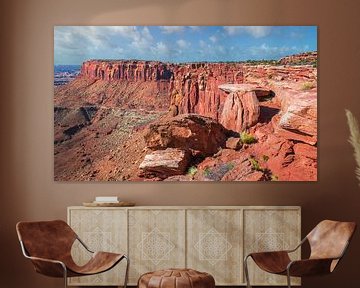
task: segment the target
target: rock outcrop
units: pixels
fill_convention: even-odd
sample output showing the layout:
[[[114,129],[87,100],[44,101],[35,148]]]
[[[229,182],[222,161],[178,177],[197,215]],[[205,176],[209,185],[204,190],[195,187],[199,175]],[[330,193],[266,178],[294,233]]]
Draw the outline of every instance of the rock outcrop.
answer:
[[[240,138],[234,137],[229,137],[226,142],[226,148],[235,150],[239,150],[242,146],[243,144]]]
[[[238,132],[240,132],[256,124],[258,121],[260,115],[260,111],[259,102],[257,98],[256,91],[254,85],[246,84],[237,84],[233,85],[228,84],[224,85],[220,85],[219,88],[225,91],[234,91],[229,94],[224,102],[223,108],[221,114],[219,121],[225,128]]]
[[[190,160],[190,152],[187,150],[182,150],[174,148],[168,148],[164,150],[157,150],[150,153],[146,155],[143,161],[139,167],[141,170],[141,176],[148,178],[159,177],[160,179],[164,179],[171,176],[183,174],[186,170],[187,167]]]
[[[284,101],[282,108],[283,112],[278,125],[282,128],[293,131],[297,131],[304,134],[313,136],[317,135],[317,95],[316,91],[312,92],[296,93],[295,94],[293,90],[291,97],[287,97]]]
[[[172,118],[159,121],[161,122],[150,124],[148,130],[148,131],[144,137],[147,147],[153,150],[157,150],[169,148],[176,148],[184,150],[191,150],[195,154],[208,155],[212,155],[217,152],[220,148],[225,146],[228,131],[220,124],[211,118],[202,116],[195,114],[182,114]]]
[[[309,65],[313,65],[317,63],[317,52],[315,51],[313,52],[308,52],[292,55],[284,57],[279,60],[279,63],[283,65],[304,65],[308,64]]]
[[[281,110],[278,128],[276,132],[284,138],[299,141],[313,145],[317,143],[317,91],[307,91],[305,92],[292,89],[283,89],[277,93],[281,103]]]

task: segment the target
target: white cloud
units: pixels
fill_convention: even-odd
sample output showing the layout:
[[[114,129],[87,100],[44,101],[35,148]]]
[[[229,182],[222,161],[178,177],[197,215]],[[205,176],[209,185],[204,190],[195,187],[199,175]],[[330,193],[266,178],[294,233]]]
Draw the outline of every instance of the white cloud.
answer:
[[[293,30],[290,34],[290,36],[291,38],[300,39],[304,37],[304,34],[300,32],[294,31]]]
[[[153,38],[148,28],[146,27],[145,27],[140,31],[136,31],[131,37],[132,39],[131,46],[141,52],[145,52],[151,45],[153,41]]]
[[[124,58],[143,57],[149,51],[150,47],[155,45],[153,35],[148,27],[124,26],[56,26],[54,29],[54,49],[55,63],[64,63],[69,64],[74,63],[78,63],[87,59],[102,58],[114,59],[124,57]]]
[[[177,33],[182,32],[185,30],[185,26],[160,26],[160,28],[162,31],[162,33],[167,34]]]
[[[132,26],[109,26],[105,28],[109,29],[108,30],[110,35],[114,36],[118,36],[132,40],[131,41],[131,47],[136,49],[141,52],[146,52],[143,50],[148,49],[148,48],[151,44],[153,40],[153,36],[152,36],[148,27],[144,27],[141,29],[140,27]]]
[[[225,54],[226,52],[226,50],[224,46],[220,45],[215,47],[215,51],[219,52],[217,53]]]
[[[199,26],[187,26],[193,31],[200,31],[201,29],[201,27]]]
[[[123,55],[125,51],[123,48],[119,47],[115,48],[114,52],[118,54]]]
[[[180,39],[176,41],[177,44],[180,49],[188,49],[190,46],[191,45],[190,42],[188,42],[182,39]]]
[[[299,51],[299,49],[295,46],[290,47],[286,46],[270,46],[264,42],[261,46],[253,47],[252,46],[249,50],[250,54],[258,58],[262,58],[263,59],[267,58],[271,58],[275,59],[290,54],[288,53],[293,53]]]
[[[170,48],[163,42],[158,42],[152,49],[152,51],[156,54],[169,54],[170,50]]]
[[[205,41],[201,40],[199,40],[199,45],[201,48],[205,48],[207,46]]]
[[[217,38],[215,35],[213,35],[209,37],[209,40],[214,43],[216,43],[218,39]]]
[[[255,38],[261,38],[266,36],[270,34],[273,27],[269,26],[224,26],[224,29],[227,34],[231,36],[236,35],[242,33],[246,33],[250,35]]]

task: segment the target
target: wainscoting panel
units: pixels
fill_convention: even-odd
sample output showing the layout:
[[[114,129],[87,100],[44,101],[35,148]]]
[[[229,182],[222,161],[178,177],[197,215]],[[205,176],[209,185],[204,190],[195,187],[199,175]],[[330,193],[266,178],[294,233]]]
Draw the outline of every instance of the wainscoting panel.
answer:
[[[301,235],[300,226],[300,209],[289,209],[283,210],[266,208],[264,209],[248,209],[244,211],[244,251],[246,255],[252,252],[287,250],[295,248],[299,244]],[[263,271],[249,258],[249,274],[251,285],[286,285],[287,282],[286,277],[267,273]],[[299,250],[292,254],[292,258],[300,259],[300,250]],[[292,284],[300,284],[299,278],[292,278]]]
[[[141,274],[145,272],[168,268],[181,268],[185,267],[185,210],[145,209],[141,210],[129,210],[129,256],[131,260],[130,278],[129,279],[130,283],[136,283]]]
[[[127,211],[124,209],[111,209],[94,208],[90,209],[68,209],[68,221],[74,230],[88,247],[93,251],[100,251],[113,252],[117,253],[127,251],[127,243],[128,239],[127,230]],[[69,278],[69,285],[84,285],[88,286],[93,285],[114,285],[114,283],[123,283],[126,266],[125,261],[123,261],[111,270],[107,272],[91,276]],[[83,264],[87,262],[90,257],[89,253],[77,240],[72,247],[72,254],[76,263]]]

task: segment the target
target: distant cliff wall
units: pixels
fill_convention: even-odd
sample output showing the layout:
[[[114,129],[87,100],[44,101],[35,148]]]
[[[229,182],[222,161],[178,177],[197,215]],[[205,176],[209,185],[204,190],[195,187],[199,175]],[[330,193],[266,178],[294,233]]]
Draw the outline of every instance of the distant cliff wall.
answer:
[[[244,78],[243,69],[243,65],[238,63],[197,63],[177,64],[165,63],[153,61],[111,61],[91,60],[83,63],[80,76],[88,79],[113,82],[114,81],[125,81],[130,83],[139,82],[149,82],[149,87],[153,87],[153,82],[157,82],[161,94],[167,93],[170,104],[169,109],[173,115],[185,113],[196,113],[214,118],[218,120],[224,101],[226,97],[226,93],[217,88],[218,86],[225,83],[242,83]]]

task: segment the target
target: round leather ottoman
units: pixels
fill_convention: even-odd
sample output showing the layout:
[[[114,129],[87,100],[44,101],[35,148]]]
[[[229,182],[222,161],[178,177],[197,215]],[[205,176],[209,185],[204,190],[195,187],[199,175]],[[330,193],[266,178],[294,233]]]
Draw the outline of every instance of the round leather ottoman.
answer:
[[[167,269],[146,273],[141,276],[138,281],[138,288],[215,288],[215,281],[212,275],[204,272],[200,272],[195,270],[189,269]]]

